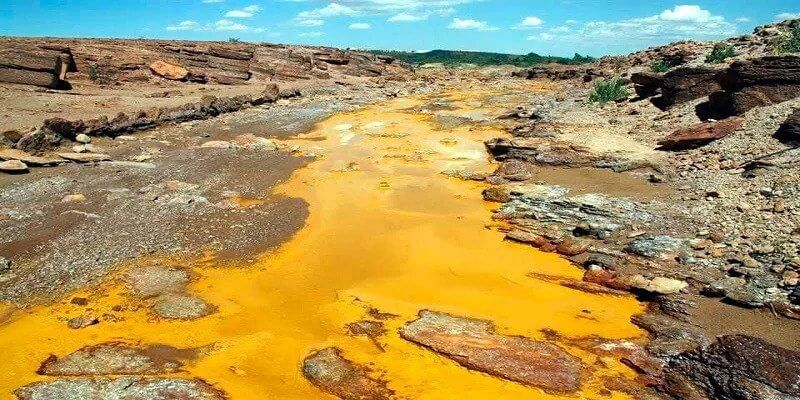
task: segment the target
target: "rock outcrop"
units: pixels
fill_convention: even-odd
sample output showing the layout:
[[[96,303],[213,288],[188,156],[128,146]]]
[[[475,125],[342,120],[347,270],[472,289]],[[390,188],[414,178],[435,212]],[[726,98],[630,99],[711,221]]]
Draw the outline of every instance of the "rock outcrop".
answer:
[[[0,82],[13,83],[54,88],[67,88],[68,86],[65,81],[67,72],[76,72],[76,66],[69,48],[57,45],[28,43],[17,45],[9,45],[5,43],[0,48]]]
[[[663,75],[663,77],[660,81],[661,96],[653,99],[653,104],[666,111],[676,104],[680,104],[705,97],[719,90],[720,85],[716,77],[719,72],[717,69],[705,67],[681,67],[683,68],[674,69]]]
[[[510,380],[537,387],[549,392],[560,393],[573,393],[581,387],[581,361],[554,344],[536,341],[525,337],[501,335],[495,332],[494,325],[488,321],[465,318],[424,310],[419,313],[419,319],[405,325],[400,331],[400,335],[405,339],[420,345],[453,360],[467,368]]]
[[[800,56],[792,55],[771,56],[736,62],[717,77],[721,89],[710,95],[708,102],[698,106],[697,110],[698,116],[704,119],[720,119],[735,115],[741,115],[755,108],[783,102],[796,98],[800,95]]]
[[[754,400],[759,399],[794,399],[800,397],[800,353],[778,347],[756,338],[742,335],[722,336],[708,348],[695,350],[680,355],[670,362],[665,372],[666,391],[676,397],[683,399]]]
[[[377,77],[400,77],[410,72],[408,67],[392,58],[330,48],[225,42],[208,42],[144,40],[92,39],[50,39],[5,38],[0,40],[0,81],[51,87],[66,87],[66,72],[72,72],[71,78],[97,84],[130,83],[163,79],[188,82],[233,85],[272,80],[324,79],[346,76]]]

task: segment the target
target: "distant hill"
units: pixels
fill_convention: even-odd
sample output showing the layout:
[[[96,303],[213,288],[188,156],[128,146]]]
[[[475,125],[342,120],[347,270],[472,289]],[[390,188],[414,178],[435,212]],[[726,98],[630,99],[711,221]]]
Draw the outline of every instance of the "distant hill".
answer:
[[[553,63],[573,65],[594,62],[594,57],[582,56],[576,53],[572,58],[548,56],[544,56],[534,53],[523,55],[483,52],[436,50],[425,52],[389,51],[381,50],[368,50],[369,53],[389,55],[407,63],[420,65],[425,64],[439,63],[449,66],[465,64],[471,64],[479,66],[506,65],[512,65],[520,67],[528,67],[541,64]]]

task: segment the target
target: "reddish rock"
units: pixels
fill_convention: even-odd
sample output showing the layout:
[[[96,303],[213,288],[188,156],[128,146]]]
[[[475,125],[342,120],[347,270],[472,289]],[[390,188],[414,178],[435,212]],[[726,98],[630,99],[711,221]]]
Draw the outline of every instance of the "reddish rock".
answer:
[[[486,189],[482,192],[484,200],[493,202],[504,203],[509,202],[511,199],[509,190],[507,188],[500,186],[493,186]]]
[[[736,117],[732,117],[721,121],[713,122],[705,122],[677,130],[659,142],[662,150],[679,150],[697,147],[704,145],[716,140],[726,137],[741,127],[744,123],[744,119]]]
[[[615,272],[603,269],[593,269],[585,271],[583,278],[584,281],[597,284],[609,288],[628,292],[632,289],[629,283],[624,279],[620,279]]]
[[[370,377],[371,371],[367,368],[354,363],[342,356],[338,348],[331,347],[313,353],[304,360],[302,370],[303,374],[310,382],[323,391],[344,400],[380,400],[395,399],[394,392],[386,386],[386,382]]]
[[[158,60],[151,63],[149,67],[152,73],[163,78],[171,80],[186,80],[189,75],[189,71],[185,68],[181,66],[165,62],[165,61]]]
[[[562,255],[569,256],[575,256],[587,252],[591,245],[587,242],[575,239],[570,239],[568,238],[558,243],[556,247],[556,252]]]
[[[518,336],[507,336],[496,333],[494,324],[489,321],[460,317],[424,310],[419,313],[418,319],[405,325],[400,331],[401,337],[431,350],[460,364],[469,369],[486,373],[501,378],[537,387],[549,392],[558,393],[574,393],[580,388],[581,372],[582,367],[579,359],[553,344]]]

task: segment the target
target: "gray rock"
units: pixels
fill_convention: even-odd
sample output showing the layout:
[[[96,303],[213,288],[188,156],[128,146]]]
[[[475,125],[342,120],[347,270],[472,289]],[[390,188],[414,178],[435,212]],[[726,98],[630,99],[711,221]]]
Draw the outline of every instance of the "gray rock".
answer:
[[[639,238],[630,243],[626,250],[630,253],[650,258],[655,258],[664,259],[676,253],[687,246],[686,240],[663,235],[659,236],[652,236]]]
[[[155,302],[153,306],[153,310],[159,317],[170,319],[191,320],[200,318],[211,314],[215,309],[203,300],[194,296],[183,294],[166,294],[156,298]]]
[[[34,383],[18,389],[15,393],[20,400],[84,400],[91,399],[114,400],[172,400],[176,399],[187,400],[223,400],[227,397],[221,392],[202,380],[196,379],[172,378],[126,378],[113,379],[105,378],[90,379],[60,380]]]
[[[331,347],[313,353],[304,360],[302,368],[303,375],[313,384],[321,390],[344,400],[385,400],[394,399],[394,392],[386,386],[386,382],[370,377],[370,370],[343,357],[339,349]]]

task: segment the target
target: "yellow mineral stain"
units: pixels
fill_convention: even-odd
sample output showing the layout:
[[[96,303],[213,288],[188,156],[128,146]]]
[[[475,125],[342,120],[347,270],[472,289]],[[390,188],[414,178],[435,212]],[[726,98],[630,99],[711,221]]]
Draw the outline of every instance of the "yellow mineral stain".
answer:
[[[88,307],[62,303],[25,310],[0,309],[0,344],[3,350],[4,370],[0,377],[0,392],[5,396],[22,385],[45,379],[34,371],[49,354],[64,355],[86,345],[115,340],[189,348],[212,346],[208,353],[188,363],[177,376],[200,377],[226,392],[231,399],[331,399],[304,379],[300,370],[303,359],[313,350],[338,345],[348,359],[368,366],[404,399],[555,399],[563,397],[463,368],[452,361],[401,339],[396,331],[424,308],[494,321],[499,332],[545,340],[541,329],[552,329],[567,337],[597,336],[610,339],[643,340],[643,333],[629,322],[632,315],[642,312],[644,307],[633,298],[589,294],[526,276],[531,272],[578,279],[582,273],[562,258],[503,240],[503,235],[491,226],[491,205],[483,202],[480,195],[483,184],[463,181],[440,174],[447,170],[489,171],[493,168],[483,148],[483,140],[505,134],[487,121],[501,110],[486,104],[491,92],[471,91],[406,97],[330,117],[308,133],[288,144],[321,157],[296,173],[277,192],[307,200],[311,213],[306,225],[290,242],[247,265],[222,265],[209,258],[191,263],[198,277],[188,290],[219,308],[215,314],[193,321],[165,321],[153,317],[147,302],[131,297],[119,280],[112,278],[99,289],[75,294],[89,297]],[[613,357],[601,357],[563,343],[558,343],[589,366],[580,393],[562,398],[625,399],[628,395],[601,393],[603,377],[621,375],[630,379],[636,375]],[[399,316],[386,321],[388,333],[378,339],[385,351],[381,352],[368,338],[348,336],[345,324],[367,318],[369,307]],[[442,129],[425,105],[433,101],[447,101],[451,105],[445,114],[487,119],[486,124],[476,121],[450,129]],[[84,329],[70,330],[64,320],[87,312],[99,317],[106,313],[116,318]]]

